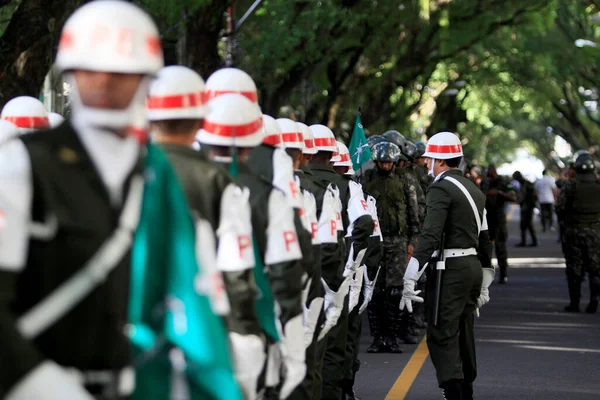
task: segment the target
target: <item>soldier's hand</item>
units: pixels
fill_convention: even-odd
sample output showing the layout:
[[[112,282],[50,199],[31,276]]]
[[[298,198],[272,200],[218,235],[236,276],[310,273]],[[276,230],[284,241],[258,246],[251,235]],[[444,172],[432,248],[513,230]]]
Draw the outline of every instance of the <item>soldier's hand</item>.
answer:
[[[498,191],[495,189],[490,189],[487,193],[488,196],[492,196],[493,197],[498,195]]]
[[[410,244],[409,244],[407,248],[407,261],[408,263],[413,254],[414,250],[414,246]]]

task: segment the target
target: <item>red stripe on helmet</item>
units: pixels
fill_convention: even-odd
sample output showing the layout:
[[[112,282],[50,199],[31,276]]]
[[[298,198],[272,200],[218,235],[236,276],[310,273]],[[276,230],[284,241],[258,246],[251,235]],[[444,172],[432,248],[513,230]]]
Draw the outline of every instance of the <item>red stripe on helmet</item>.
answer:
[[[348,153],[343,153],[345,154],[340,154],[341,159],[340,162],[343,162],[350,161],[350,154]]]
[[[336,146],[336,142],[335,138],[315,138],[314,142],[316,147]]]
[[[298,132],[291,132],[289,133],[282,133],[282,138],[284,143],[290,143],[303,142],[303,137],[302,133]]]
[[[258,97],[257,92],[253,91],[246,91],[224,90],[206,90],[204,93],[204,101],[207,102],[221,95],[233,93],[242,95],[247,98],[254,103],[258,103]]]
[[[275,135],[270,135],[266,136],[263,140],[263,143],[268,145],[275,146],[279,145],[281,142],[281,138],[279,134],[273,134]]]
[[[314,139],[306,139],[304,140],[305,144],[305,147],[308,149],[316,148],[315,147]]]
[[[444,153],[442,154],[451,153],[457,153],[462,152],[462,146],[461,144],[451,145],[442,145],[428,144],[427,147],[427,152],[436,153]]]
[[[195,93],[190,93],[178,95],[166,96],[151,96],[147,99],[146,106],[149,110],[166,109],[173,109],[200,106],[204,104],[202,91]]]
[[[33,129],[49,129],[50,127],[49,121],[48,117],[24,116],[5,116],[1,118],[9,122],[10,122],[20,128]]]
[[[238,125],[231,125],[215,123],[210,121],[205,121],[203,126],[203,130],[210,134],[218,136],[229,137],[242,137],[251,135],[255,133],[262,128],[263,124],[262,117],[256,120],[246,124]]]

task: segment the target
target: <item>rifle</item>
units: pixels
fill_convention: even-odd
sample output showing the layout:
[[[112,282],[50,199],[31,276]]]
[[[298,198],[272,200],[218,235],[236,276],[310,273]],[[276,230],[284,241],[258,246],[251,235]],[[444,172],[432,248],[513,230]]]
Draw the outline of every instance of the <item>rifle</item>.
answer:
[[[440,243],[439,253],[437,259],[432,260],[432,261],[436,260],[432,267],[435,272],[435,294],[434,301],[433,320],[433,324],[436,328],[439,323],[439,317],[440,303],[442,287],[442,279],[445,268],[444,245],[445,239],[445,235],[443,232]]]

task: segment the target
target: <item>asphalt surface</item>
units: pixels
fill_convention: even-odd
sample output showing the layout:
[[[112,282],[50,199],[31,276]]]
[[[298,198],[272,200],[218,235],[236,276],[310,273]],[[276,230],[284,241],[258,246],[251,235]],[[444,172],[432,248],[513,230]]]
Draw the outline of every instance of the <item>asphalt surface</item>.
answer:
[[[475,399],[585,400],[600,400],[600,313],[594,315],[565,313],[563,309],[568,300],[562,253],[555,231],[541,232],[541,224],[536,220],[540,245],[535,248],[514,248],[520,240],[518,226],[518,207],[510,213],[508,249],[511,263],[508,285],[494,283],[490,289],[491,301],[481,309],[481,317],[476,320],[477,355],[479,375],[475,383]],[[400,375],[416,349],[418,345],[404,345],[404,354],[367,354],[366,349],[372,343],[365,312],[360,356],[361,364],[355,387],[357,395],[364,400],[424,400],[443,399],[435,377],[435,371],[428,357],[405,397],[387,395]],[[590,299],[587,279],[582,286],[582,310]]]

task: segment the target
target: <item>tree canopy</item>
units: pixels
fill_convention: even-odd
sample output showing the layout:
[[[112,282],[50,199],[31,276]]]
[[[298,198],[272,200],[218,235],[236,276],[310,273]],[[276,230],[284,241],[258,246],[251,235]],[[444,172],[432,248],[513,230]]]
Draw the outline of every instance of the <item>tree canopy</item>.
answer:
[[[575,149],[594,147],[600,139],[600,114],[598,110],[600,0],[412,0],[400,2],[393,0],[263,0],[231,39],[229,48],[223,43],[227,35],[227,10],[232,6],[234,21],[239,19],[256,0],[134,0],[152,14],[161,30],[167,64],[187,64],[205,77],[224,64],[227,51],[234,51],[230,62],[252,75],[259,89],[262,111],[275,116],[288,116],[309,123],[323,123],[331,126],[339,137],[348,139],[354,119],[360,106],[364,125],[371,135],[395,128],[416,141],[443,129],[461,134],[468,156],[483,162],[501,162],[509,159],[516,148],[526,147],[551,165],[555,135],[561,136]],[[18,94],[37,95],[54,56],[60,27],[66,17],[83,0],[0,0],[0,105]]]

